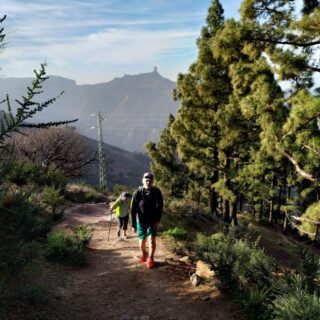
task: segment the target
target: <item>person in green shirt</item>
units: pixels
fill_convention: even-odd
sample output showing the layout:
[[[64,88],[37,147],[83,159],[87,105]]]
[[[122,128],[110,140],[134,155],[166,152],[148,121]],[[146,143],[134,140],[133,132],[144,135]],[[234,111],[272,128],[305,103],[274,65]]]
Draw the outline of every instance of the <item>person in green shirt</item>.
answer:
[[[126,240],[127,236],[127,231],[129,215],[130,205],[130,197],[131,197],[130,193],[126,192],[122,192],[115,202],[111,203],[110,207],[110,211],[115,209],[118,222],[117,236],[120,237],[121,233],[121,228],[123,231],[123,235]]]

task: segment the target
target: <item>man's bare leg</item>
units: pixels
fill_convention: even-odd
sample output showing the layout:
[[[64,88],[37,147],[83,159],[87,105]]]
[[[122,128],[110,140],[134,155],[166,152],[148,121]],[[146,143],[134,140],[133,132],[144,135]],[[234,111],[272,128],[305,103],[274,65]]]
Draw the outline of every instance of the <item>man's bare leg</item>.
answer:
[[[149,241],[149,256],[150,258],[154,258],[154,254],[156,249],[156,238],[151,236],[148,238],[150,238]]]
[[[142,240],[139,240],[139,245],[141,250],[144,257],[147,257],[146,244],[146,239]]]

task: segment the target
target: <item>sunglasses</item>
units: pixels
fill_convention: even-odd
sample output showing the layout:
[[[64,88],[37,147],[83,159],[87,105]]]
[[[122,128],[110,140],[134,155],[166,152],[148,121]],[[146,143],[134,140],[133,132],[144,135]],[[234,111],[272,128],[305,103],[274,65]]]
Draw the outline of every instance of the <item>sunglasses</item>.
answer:
[[[146,179],[144,180],[147,182],[152,182],[154,180]]]

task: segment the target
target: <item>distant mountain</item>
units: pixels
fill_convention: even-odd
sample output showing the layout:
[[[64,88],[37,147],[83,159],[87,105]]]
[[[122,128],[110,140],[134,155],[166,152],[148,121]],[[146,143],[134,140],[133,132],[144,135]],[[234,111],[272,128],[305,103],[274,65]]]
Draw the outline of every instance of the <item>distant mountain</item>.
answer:
[[[77,85],[76,81],[52,75],[45,83],[41,101],[58,95],[61,91],[65,91],[61,98],[46,110],[38,114],[33,121],[48,121],[79,118],[76,124],[78,131],[84,135],[93,138],[97,138],[97,131],[89,128],[95,125],[95,118],[89,116],[98,111],[107,119],[103,124],[104,141],[126,150],[144,152],[143,146],[148,140],[157,141],[161,131],[166,125],[170,113],[176,115],[178,104],[172,100],[172,91],[175,87],[175,82],[169,80],[162,77],[155,68],[153,72],[131,75],[126,75],[120,78],[116,78],[109,82],[92,85]],[[31,84],[32,78],[0,78],[0,101],[8,93],[13,101],[23,95],[26,91],[27,86]]]
[[[106,165],[107,181],[108,186],[111,187],[116,184],[122,184],[127,186],[136,187],[141,184],[143,173],[150,170],[150,158],[144,154],[127,151],[105,143],[104,147],[107,163]],[[88,176],[86,180],[90,183],[98,185],[99,183],[99,167],[97,162],[96,164],[88,166]],[[85,142],[91,151],[93,156],[98,151],[98,144],[97,140],[85,137]]]

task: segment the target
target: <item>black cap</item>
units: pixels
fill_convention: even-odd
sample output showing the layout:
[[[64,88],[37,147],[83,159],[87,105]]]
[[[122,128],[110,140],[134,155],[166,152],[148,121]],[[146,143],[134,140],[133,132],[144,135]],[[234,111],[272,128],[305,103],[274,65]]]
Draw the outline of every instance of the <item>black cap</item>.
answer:
[[[148,172],[146,173],[144,173],[143,177],[144,179],[153,180],[153,174]]]

